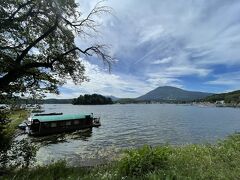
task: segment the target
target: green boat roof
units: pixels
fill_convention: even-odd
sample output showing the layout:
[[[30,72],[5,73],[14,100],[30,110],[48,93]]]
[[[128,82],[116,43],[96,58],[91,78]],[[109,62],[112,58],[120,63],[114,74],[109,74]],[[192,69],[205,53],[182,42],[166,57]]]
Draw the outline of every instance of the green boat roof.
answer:
[[[53,115],[37,116],[33,116],[32,119],[35,120],[39,120],[40,122],[44,122],[59,121],[69,120],[84,119],[87,117],[85,116],[91,116],[92,118],[92,114],[65,114],[63,115]]]

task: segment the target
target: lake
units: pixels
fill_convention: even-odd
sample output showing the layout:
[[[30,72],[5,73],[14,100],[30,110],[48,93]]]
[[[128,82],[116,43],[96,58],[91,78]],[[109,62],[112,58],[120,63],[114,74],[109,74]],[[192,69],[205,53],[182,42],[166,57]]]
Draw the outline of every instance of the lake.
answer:
[[[240,131],[240,109],[230,108],[205,107],[186,105],[160,104],[152,104],[102,105],[90,106],[63,104],[51,105],[44,105],[45,112],[82,113],[80,112],[91,113],[101,117],[101,127],[90,130],[66,134],[56,135],[39,138],[35,138],[31,137],[30,140],[40,146],[40,148],[37,153],[37,161],[39,164],[48,163],[54,160],[65,159],[73,165],[90,165],[105,162],[116,156],[122,149],[138,147],[146,144],[154,146],[163,144],[182,145],[192,143],[214,143],[219,139],[224,138],[232,133]]]

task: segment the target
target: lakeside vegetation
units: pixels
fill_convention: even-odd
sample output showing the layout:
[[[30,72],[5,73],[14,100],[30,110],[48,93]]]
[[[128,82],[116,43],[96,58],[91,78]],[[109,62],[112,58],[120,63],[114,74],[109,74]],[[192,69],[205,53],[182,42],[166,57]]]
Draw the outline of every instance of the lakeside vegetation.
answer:
[[[10,111],[12,112],[8,114],[8,119],[10,119],[10,123],[6,125],[6,130],[10,136],[13,136],[16,130],[18,125],[21,123],[22,123],[22,121],[27,119],[29,115],[29,111],[25,110],[17,110],[13,111]]]
[[[24,120],[26,120],[29,115],[29,112],[25,110],[13,110],[11,111],[5,112],[1,111],[0,114],[0,130],[1,128],[0,135],[0,144],[1,150],[3,150],[8,147],[13,138],[16,131],[18,125]]]
[[[29,115],[29,111],[20,109],[22,110],[16,110],[0,111],[0,176],[1,176],[6,173],[10,172],[15,169],[23,167],[26,168],[32,163],[36,153],[36,147],[29,142],[29,141],[25,139],[17,140],[15,138],[18,133],[17,132],[17,128],[19,124],[25,120],[26,120]]]
[[[240,172],[239,163],[240,165],[240,134],[235,134],[221,141],[214,145],[207,144],[205,145],[195,145],[175,146],[165,145],[156,147],[144,146],[138,149],[132,149],[125,151],[123,156],[120,159],[105,165],[93,167],[71,167],[66,165],[66,162],[61,161],[45,166],[39,166],[32,168],[19,169],[2,177],[2,179],[41,179],[47,180],[54,179],[154,179],[152,180],[159,179],[238,179]]]
[[[210,103],[215,103],[217,101],[224,101],[225,103],[238,104],[240,103],[240,90],[236,91],[234,91],[227,93],[216,94],[208,97],[204,99],[206,100],[204,101],[212,102]]]

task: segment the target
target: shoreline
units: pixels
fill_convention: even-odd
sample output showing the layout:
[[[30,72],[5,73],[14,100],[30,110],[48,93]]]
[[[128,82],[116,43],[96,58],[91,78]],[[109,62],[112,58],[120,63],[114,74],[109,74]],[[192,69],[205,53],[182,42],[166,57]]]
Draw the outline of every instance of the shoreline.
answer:
[[[0,178],[7,179],[61,179],[59,178],[68,179],[75,179],[79,178],[84,179],[97,179],[101,176],[101,179],[150,179],[183,178],[190,178],[199,177],[199,179],[209,179],[211,178],[216,179],[223,178],[234,179],[240,174],[240,170],[238,167],[240,163],[240,133],[236,133],[216,143],[212,144],[207,143],[203,144],[170,145],[163,145],[153,146],[147,145],[136,148],[126,148],[118,157],[114,158],[110,161],[101,162],[91,166],[81,166],[80,164],[75,166],[68,165],[68,161],[61,160],[45,165],[10,170],[3,176]],[[15,120],[11,126],[16,128],[17,123],[23,115],[17,113],[14,114]]]
[[[232,179],[237,178],[240,173],[239,165],[240,161],[240,134],[236,133],[220,141],[215,145],[204,144],[200,145],[171,146],[167,145],[153,147],[146,145],[140,148],[130,149],[126,150],[120,158],[105,164],[87,167],[78,167],[68,166],[66,161],[60,161],[44,166],[38,166],[31,168],[14,170],[1,178],[6,179],[31,179],[57,179],[61,178],[66,179],[76,179],[78,178],[85,179],[153,179],[192,178],[197,177],[200,179]]]

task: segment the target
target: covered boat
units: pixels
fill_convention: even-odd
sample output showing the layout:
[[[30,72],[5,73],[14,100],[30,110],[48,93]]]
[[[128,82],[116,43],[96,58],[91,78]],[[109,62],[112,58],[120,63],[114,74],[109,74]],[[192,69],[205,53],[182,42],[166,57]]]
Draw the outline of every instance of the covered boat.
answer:
[[[31,122],[28,127],[29,129],[29,134],[32,135],[44,135],[57,133],[73,131],[87,128],[96,127],[100,126],[100,123],[99,118],[94,118],[92,114],[51,114],[47,115],[47,114],[42,115],[42,116],[38,114],[39,115],[31,117]]]

